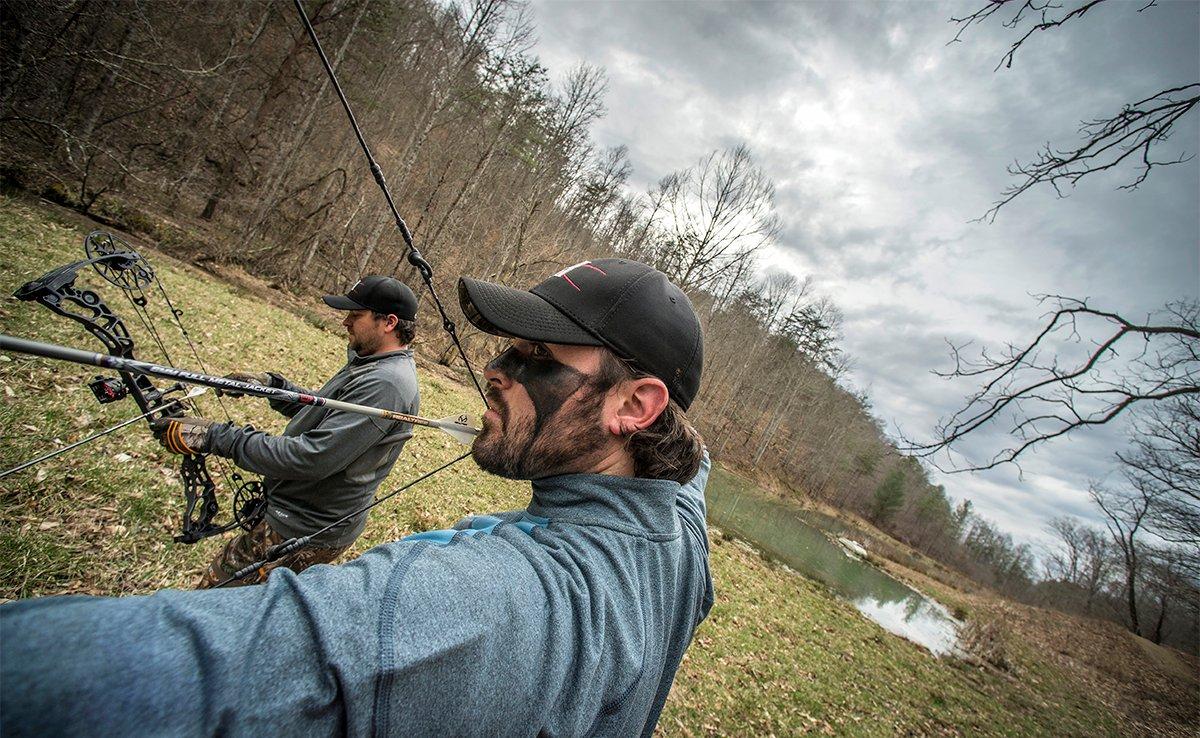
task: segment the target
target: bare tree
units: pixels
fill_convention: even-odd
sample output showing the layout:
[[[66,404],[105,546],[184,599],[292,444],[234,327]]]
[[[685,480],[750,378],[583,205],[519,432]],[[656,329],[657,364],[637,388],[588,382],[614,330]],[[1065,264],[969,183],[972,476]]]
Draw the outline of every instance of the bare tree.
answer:
[[[935,441],[922,444],[906,439],[903,450],[930,459],[943,471],[975,471],[1015,462],[1030,448],[1082,428],[1106,424],[1140,403],[1156,403],[1200,396],[1200,303],[1193,301],[1170,302],[1160,314],[1135,322],[1115,313],[1090,307],[1085,301],[1055,296],[1041,298],[1054,306],[1041,331],[1027,345],[1009,345],[996,357],[983,350],[980,359],[965,359],[962,347],[951,346],[955,369],[938,375],[947,378],[966,378],[984,382],[953,415],[937,424]],[[1009,438],[1008,445],[989,458],[958,467],[950,454],[965,437],[989,426],[1001,426]]]
[[[1085,614],[1091,614],[1094,604],[1108,582],[1113,570],[1114,560],[1112,547],[1102,531],[1092,527],[1085,527],[1082,537],[1082,564],[1079,583],[1086,593],[1084,608]]]
[[[1075,587],[1083,599],[1082,610],[1085,614],[1090,614],[1096,599],[1108,581],[1113,567],[1113,551],[1103,531],[1081,523],[1069,516],[1061,516],[1051,520],[1047,527],[1056,535],[1061,544],[1061,548],[1050,552],[1045,560],[1046,575],[1048,580],[1065,582]],[[1067,602],[1055,601],[1056,606],[1063,607]]]
[[[1155,154],[1169,138],[1180,121],[1194,110],[1200,101],[1200,83],[1185,80],[1126,104],[1118,112],[1084,121],[1079,130],[1081,141],[1063,148],[1047,144],[1032,160],[1011,165],[1008,170],[1018,181],[1004,190],[1000,198],[980,219],[992,221],[1003,206],[1037,185],[1050,184],[1060,197],[1083,177],[1117,167],[1128,160],[1137,164],[1137,174],[1119,189],[1136,189],[1149,175],[1153,168],[1190,161],[1194,156],[1183,152],[1156,159]],[[959,42],[970,27],[1001,18],[1003,27],[1021,33],[1001,58],[995,69],[1011,67],[1018,50],[1035,35],[1057,29],[1082,17],[1106,0],[1086,0],[1070,3],[1053,0],[991,0],[968,15],[950,18],[959,27],[952,42]],[[1155,0],[1142,3],[1113,3],[1117,8],[1137,8],[1139,14],[1156,6]]]
[[[963,540],[963,547],[969,559],[969,569],[974,570],[975,577],[995,586],[1008,595],[1020,595],[1032,582],[1033,553],[1027,544],[1016,544],[1010,536],[985,519],[972,515]]]
[[[656,265],[686,290],[704,289],[718,298],[717,305],[723,304],[746,284],[752,271],[755,253],[777,236],[781,225],[774,209],[774,184],[755,166],[748,147],[738,146],[727,151],[715,152],[701,160],[696,167],[663,178],[653,199],[660,198],[664,206],[658,210],[662,237],[654,253]]]
[[[1163,643],[1165,627],[1171,619],[1172,612],[1182,600],[1185,606],[1189,600],[1194,602],[1199,594],[1193,560],[1183,551],[1174,547],[1148,547],[1143,553],[1145,561],[1145,589],[1157,611],[1152,628],[1148,629],[1147,636],[1155,643]]]
[[[804,300],[812,290],[811,276],[802,281],[792,273],[782,271],[772,270],[758,283],[752,288],[757,299],[756,311],[761,322],[768,331],[778,332],[782,326],[784,318],[796,305]]]
[[[1090,496],[1107,518],[1106,525],[1113,541],[1120,553],[1123,566],[1124,582],[1130,629],[1136,634],[1141,635],[1138,610],[1138,584],[1141,574],[1142,533],[1147,516],[1153,503],[1153,498],[1144,490],[1114,491],[1094,482],[1089,489]]]
[[[1178,396],[1152,407],[1138,418],[1131,436],[1133,451],[1116,454],[1124,466],[1125,476],[1135,487],[1149,489],[1155,501],[1147,526],[1159,537],[1168,542],[1183,545],[1200,555],[1200,394]]]
[[[1083,552],[1082,529],[1071,516],[1060,516],[1050,520],[1046,527],[1057,536],[1062,545],[1060,550],[1050,552],[1045,561],[1045,567],[1048,578],[1064,580],[1073,583],[1077,581]]]

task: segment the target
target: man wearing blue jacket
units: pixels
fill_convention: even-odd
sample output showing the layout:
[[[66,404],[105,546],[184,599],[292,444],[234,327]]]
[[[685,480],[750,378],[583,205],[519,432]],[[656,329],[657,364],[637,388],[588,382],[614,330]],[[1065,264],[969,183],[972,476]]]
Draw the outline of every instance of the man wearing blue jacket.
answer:
[[[525,510],[468,518],[449,530],[421,533],[381,546],[342,566],[317,565],[301,574],[278,568],[265,584],[233,590],[163,591],[147,597],[107,598],[57,597],[0,606],[0,731],[7,735],[76,733],[113,734],[651,735],[691,635],[712,606],[703,491],[709,467],[699,437],[683,415],[699,388],[703,341],[688,299],[659,272],[631,260],[600,259],[564,269],[526,292],[467,278],[459,281],[459,300],[469,320],[481,329],[513,340],[487,367],[490,407],[472,453],[482,468],[507,477],[532,480],[532,499]]]

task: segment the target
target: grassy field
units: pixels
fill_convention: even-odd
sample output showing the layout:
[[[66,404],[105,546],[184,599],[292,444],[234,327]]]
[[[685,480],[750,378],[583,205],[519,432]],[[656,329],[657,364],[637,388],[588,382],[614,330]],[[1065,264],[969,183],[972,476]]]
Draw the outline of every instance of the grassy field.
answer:
[[[952,572],[915,566],[902,555],[878,563],[967,614],[974,655],[966,659],[935,659],[921,648],[886,633],[817,583],[770,564],[743,545],[714,532],[711,552],[718,602],[687,655],[659,727],[664,735],[1044,735],[1049,736],[1194,735],[1197,705],[1196,661],[1131,636],[1116,626],[1018,606],[956,581]],[[166,587],[188,587],[220,543],[212,539],[190,547],[171,543],[182,504],[175,461],[138,425],[0,482],[0,598],[17,598],[60,593],[134,594]],[[301,384],[318,385],[341,365],[345,343],[333,316],[241,275],[215,276],[175,261],[135,241],[155,265],[210,372],[276,369]],[[99,406],[84,385],[94,370],[15,356],[0,356],[0,470],[137,414],[131,401]],[[485,475],[468,460],[376,509],[355,553],[416,530],[444,527],[465,514],[524,506],[527,487]],[[0,289],[7,292],[53,267],[78,259],[87,225],[71,214],[23,201],[0,199]],[[92,349],[96,342],[77,325],[30,303],[0,301],[0,331]],[[422,364],[422,413],[437,417],[478,407],[471,390],[444,368]],[[393,488],[457,454],[460,447],[437,432],[419,432],[383,489]],[[200,399],[200,414],[277,430],[284,423],[261,400],[224,400],[224,410],[210,394]],[[152,295],[151,309],[176,364],[201,369]],[[79,277],[124,316],[130,309],[119,291],[88,270]],[[160,359],[140,325],[131,325],[144,359]]]

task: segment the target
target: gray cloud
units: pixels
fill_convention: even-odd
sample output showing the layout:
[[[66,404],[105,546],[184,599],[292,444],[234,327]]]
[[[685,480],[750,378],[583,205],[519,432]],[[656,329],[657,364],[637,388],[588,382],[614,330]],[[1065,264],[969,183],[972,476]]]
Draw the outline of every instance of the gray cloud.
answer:
[[[719,148],[745,142],[777,186],[777,205],[786,229],[765,264],[808,276],[845,311],[845,347],[856,359],[852,383],[869,388],[875,412],[895,431],[927,434],[972,388],[939,380],[929,371],[948,367],[945,339],[994,348],[1032,336],[1043,310],[1030,295],[1049,293],[1091,298],[1095,304],[1143,316],[1176,297],[1200,295],[1200,166],[1196,161],[1158,171],[1136,192],[1116,192],[1133,174],[1129,168],[1084,181],[1063,200],[1049,190],[1031,192],[1004,209],[994,224],[973,223],[1013,180],[1004,171],[1014,159],[1028,160],[1046,141],[1070,145],[1082,120],[1115,112],[1124,103],[1195,78],[1200,49],[1200,4],[1170,2],[1137,14],[1138,4],[1110,4],[1092,11],[1081,21],[1037,36],[1019,52],[1012,68],[992,71],[1014,36],[997,23],[971,29],[957,45],[949,16],[974,9],[973,3],[587,3],[545,2],[533,6],[541,38],[537,53],[557,75],[581,61],[606,67],[609,79],[608,116],[594,128],[599,146],[628,145],[637,190]],[[945,477],[946,486],[1021,538],[1040,540],[1046,519],[1060,513],[1094,517],[1086,497],[1087,480],[1113,474],[1112,452],[1124,443],[1119,427],[1059,441],[1030,458],[1022,480],[1011,470]],[[1171,153],[1200,150],[1200,123],[1194,115],[1169,144]],[[963,450],[982,457],[996,452],[1002,440],[994,429],[972,440]]]

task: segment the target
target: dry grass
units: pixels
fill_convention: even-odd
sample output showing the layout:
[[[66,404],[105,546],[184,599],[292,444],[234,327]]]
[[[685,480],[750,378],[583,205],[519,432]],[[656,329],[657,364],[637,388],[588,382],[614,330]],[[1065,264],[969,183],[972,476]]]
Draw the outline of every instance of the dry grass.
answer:
[[[874,532],[871,548],[917,564],[916,569],[881,560],[893,573],[970,615],[980,655],[971,661],[935,658],[919,647],[888,634],[822,586],[768,562],[730,540],[714,535],[711,562],[719,600],[686,656],[659,727],[664,735],[986,735],[1107,736],[1194,734],[1197,689],[1195,661],[1142,643],[1115,627],[1007,603],[922,562],[914,553]],[[61,593],[127,594],[189,585],[219,541],[183,546],[170,543],[181,502],[174,460],[138,424],[86,448],[0,482],[0,596],[12,598]],[[211,372],[275,368],[302,383],[317,384],[342,365],[344,339],[312,305],[234,271],[215,276],[147,250],[181,308]],[[97,406],[83,383],[94,371],[6,355],[0,359],[0,469],[135,414],[131,402]],[[376,510],[355,552],[419,529],[444,527],[466,513],[521,507],[527,498],[525,486],[492,478],[466,462]],[[9,290],[52,267],[75,259],[87,224],[43,207],[0,199],[0,286]],[[80,346],[94,345],[81,329],[37,306],[0,301],[0,331]],[[476,407],[471,391],[443,368],[422,364],[423,412],[436,416]],[[418,433],[384,488],[391,488],[457,453],[458,447],[437,433]],[[259,401],[246,399],[226,404],[236,420],[275,430],[284,423]],[[194,365],[176,335],[169,334],[179,364]],[[91,275],[84,278],[120,307],[124,301]],[[199,410],[217,418],[224,412],[209,399]]]

